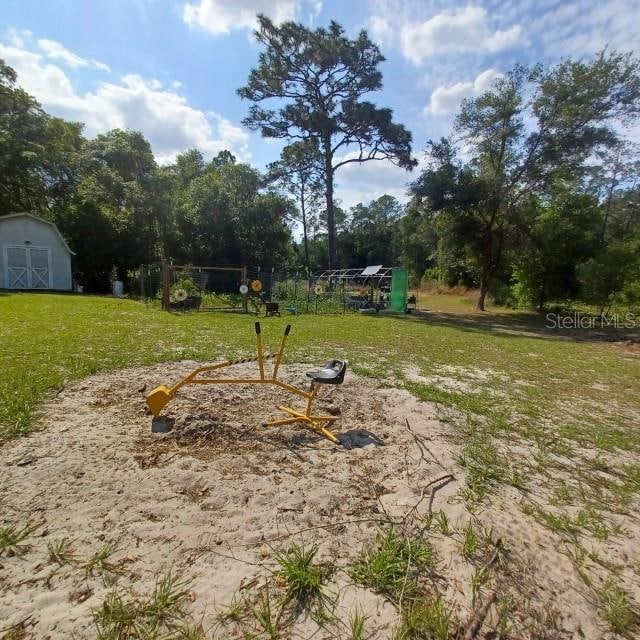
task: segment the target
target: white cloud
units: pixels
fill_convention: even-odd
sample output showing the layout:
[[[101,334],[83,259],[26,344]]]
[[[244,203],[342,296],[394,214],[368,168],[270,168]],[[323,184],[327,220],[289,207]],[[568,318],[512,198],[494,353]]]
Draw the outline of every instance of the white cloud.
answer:
[[[456,112],[463,98],[474,95],[478,95],[486,91],[497,78],[502,77],[501,73],[494,69],[490,68],[479,74],[473,81],[461,82],[446,86],[439,86],[432,92],[429,105],[424,110],[426,114],[437,116],[450,114]]]
[[[253,29],[256,25],[256,14],[263,13],[270,17],[276,24],[293,19],[297,16],[302,0],[197,0],[196,2],[185,4],[183,10],[183,20],[191,27],[198,26],[215,35],[230,33],[234,29]],[[314,2],[312,6],[312,12],[321,11],[322,3]]]
[[[538,14],[531,24],[531,30],[536,33],[536,39],[546,52],[556,55],[567,55],[579,56],[592,54],[605,48],[624,50],[638,50],[640,46],[640,33],[637,27],[637,21],[629,17],[637,16],[640,11],[640,0],[610,0],[604,3],[597,0],[582,0],[578,2],[562,4],[545,13]]]
[[[392,195],[403,203],[408,200],[407,191],[407,184],[416,179],[421,167],[419,166],[410,173],[386,160],[373,160],[362,163],[350,163],[338,169],[335,179],[336,183],[336,196],[341,202],[341,206],[347,209],[361,202],[367,203],[385,194]],[[345,154],[345,158],[350,156],[355,157],[356,152]]]
[[[13,46],[18,47],[25,47],[25,39],[32,39],[32,32],[28,30],[18,30],[14,28],[9,28],[7,32],[7,39],[9,43]]]
[[[93,59],[87,59],[69,51],[61,44],[55,41],[48,39],[40,39],[36,42],[47,58],[54,60],[61,60],[69,66],[73,68],[84,67],[90,67],[109,72],[110,68],[105,64]],[[24,46],[24,42],[23,44],[17,46]]]
[[[146,79],[134,74],[125,75],[120,82],[100,82],[95,90],[82,94],[76,91],[70,79],[60,67],[47,61],[42,54],[15,46],[15,39],[13,44],[0,44],[0,56],[18,72],[18,83],[31,94],[50,112],[65,118],[85,123],[87,135],[94,136],[113,128],[140,130],[149,141],[159,162],[170,162],[178,153],[197,145],[208,157],[223,149],[229,149],[242,161],[250,158],[248,133],[217,113],[207,113],[189,105],[176,86],[166,88],[157,79]]]
[[[393,40],[394,32],[388,19],[385,17],[377,15],[373,15],[369,20],[369,30],[374,41],[381,45],[390,44]]]
[[[437,54],[448,53],[495,52],[524,43],[523,29],[518,25],[513,26],[508,29],[491,31],[487,12],[483,7],[469,6],[465,8],[440,13],[421,23],[416,24],[408,23],[403,26],[401,33],[402,54],[416,65],[420,65],[428,58]]]

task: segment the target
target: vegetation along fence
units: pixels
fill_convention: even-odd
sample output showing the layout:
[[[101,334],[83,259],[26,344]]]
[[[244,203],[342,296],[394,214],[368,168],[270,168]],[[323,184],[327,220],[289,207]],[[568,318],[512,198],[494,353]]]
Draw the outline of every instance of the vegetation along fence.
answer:
[[[316,272],[308,276],[304,273],[261,269],[257,267],[216,267],[192,265],[176,265],[166,262],[140,266],[139,271],[131,276],[128,288],[131,293],[147,301],[156,301],[167,311],[218,311],[246,313],[260,315],[314,313],[332,313],[392,311],[402,313],[415,303],[415,298],[407,298],[407,271],[402,268],[370,267]]]

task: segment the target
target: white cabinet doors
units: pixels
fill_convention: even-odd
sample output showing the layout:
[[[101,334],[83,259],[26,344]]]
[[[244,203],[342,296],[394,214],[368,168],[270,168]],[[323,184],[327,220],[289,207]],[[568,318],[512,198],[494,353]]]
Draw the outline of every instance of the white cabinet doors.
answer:
[[[52,289],[51,257],[51,249],[42,247],[31,247],[4,245],[5,286],[10,289]]]

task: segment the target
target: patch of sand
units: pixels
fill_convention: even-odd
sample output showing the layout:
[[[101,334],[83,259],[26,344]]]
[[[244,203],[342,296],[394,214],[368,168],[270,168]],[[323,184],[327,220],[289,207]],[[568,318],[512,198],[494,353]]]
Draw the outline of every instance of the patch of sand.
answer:
[[[184,362],[99,374],[69,386],[43,407],[40,431],[0,449],[3,478],[2,520],[6,523],[41,522],[41,528],[29,539],[30,547],[22,556],[0,557],[0,629],[27,619],[28,638],[95,638],[91,610],[100,605],[111,588],[98,576],[87,576],[76,566],[66,566],[53,573],[46,542],[69,537],[78,558],[87,558],[106,541],[117,540],[120,548],[114,558],[124,568],[118,584],[137,593],[151,592],[157,572],[170,568],[186,578],[192,591],[191,613],[210,627],[217,612],[229,604],[240,589],[269,579],[275,550],[286,549],[291,541],[319,544],[318,558],[335,566],[329,589],[337,597],[336,614],[345,621],[358,606],[368,617],[366,625],[371,638],[390,638],[397,619],[395,608],[381,596],[352,583],[344,570],[385,521],[408,516],[421,523],[429,510],[443,510],[453,525],[465,525],[470,517],[456,494],[464,483],[464,472],[455,464],[456,448],[450,443],[451,423],[439,421],[434,405],[421,402],[404,390],[379,388],[376,382],[347,373],[344,385],[326,388],[317,401],[317,409],[341,414],[334,428],[351,446],[339,447],[299,425],[276,428],[262,426],[262,421],[279,416],[276,404],[294,399],[273,386],[186,386],[166,408],[172,431],[152,434],[143,395],[160,382],[175,382],[198,364]],[[528,628],[550,628],[544,617],[558,610],[553,626],[556,637],[601,637],[595,606],[585,596],[583,586],[557,538],[520,512],[520,493],[508,488],[478,515],[476,523],[500,537],[508,562],[497,587],[523,603],[513,617]],[[428,533],[439,554],[439,587],[461,621],[471,614],[470,579],[475,567],[460,556],[460,537]],[[287,633],[287,637],[333,637],[309,618],[301,617]],[[285,382],[307,384],[303,373],[310,367],[287,365],[280,368]],[[431,494],[434,480],[451,473],[455,478]],[[237,365],[234,371],[240,376],[254,374],[255,364]]]

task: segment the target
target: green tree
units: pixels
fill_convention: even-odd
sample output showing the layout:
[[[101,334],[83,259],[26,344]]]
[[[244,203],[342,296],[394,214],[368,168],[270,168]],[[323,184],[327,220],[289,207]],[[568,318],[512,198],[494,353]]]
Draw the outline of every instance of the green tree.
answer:
[[[394,235],[397,224],[403,212],[403,208],[395,197],[388,195],[384,195],[366,205],[360,203],[351,209],[348,229],[351,245],[351,259],[348,263],[352,266],[381,264],[392,266],[395,261],[394,248]]]
[[[84,275],[86,287],[100,289],[107,287],[109,274],[113,265],[118,269],[120,277],[126,277],[126,271],[158,257],[161,252],[160,225],[156,203],[158,183],[157,167],[150,146],[141,133],[116,129],[101,135],[86,143],[83,153],[83,172],[78,184],[70,210],[61,223],[62,230],[70,239],[76,254],[76,267]]]
[[[527,232],[514,257],[515,275],[518,282],[517,287],[520,301],[534,305],[541,313],[547,300],[574,296],[578,291],[577,267],[592,256],[598,243],[598,236],[602,223],[597,201],[593,196],[577,193],[560,185],[546,202],[532,202],[529,206],[532,220],[527,228]]]
[[[82,143],[82,125],[49,116],[32,96],[16,85],[17,73],[0,59],[0,176],[0,210],[3,214],[19,211],[28,211],[57,222],[70,202],[80,174],[79,166]]]
[[[603,213],[598,250],[579,269],[579,276],[582,287],[582,296],[585,301],[596,304],[602,313],[610,308],[620,297],[625,298],[629,304],[640,304],[640,225],[640,187],[636,187],[637,176],[626,189],[617,190],[615,194],[605,199],[602,204]]]
[[[482,306],[489,286],[488,274],[494,274],[502,262],[510,230],[505,219],[497,215],[492,198],[492,185],[475,163],[464,163],[458,158],[456,149],[447,138],[429,145],[429,165],[411,186],[412,208],[418,208],[433,218],[433,225],[438,235],[436,253],[439,278],[453,285],[467,278],[467,270],[474,276],[467,284],[480,284]]]
[[[292,140],[313,139],[323,155],[329,268],[335,268],[337,260],[337,235],[334,205],[334,175],[339,168],[350,163],[362,163],[374,160],[389,160],[409,170],[417,164],[411,157],[411,135],[402,125],[392,122],[392,110],[378,107],[362,98],[382,87],[382,77],[378,67],[385,58],[363,30],[354,41],[347,38],[342,27],[333,21],[327,28],[310,29],[290,21],[278,26],[261,14],[255,37],[265,48],[260,54],[258,66],[251,71],[246,85],[238,90],[240,97],[254,102],[244,124],[254,130],[260,130],[264,137]],[[277,109],[266,109],[258,104],[273,99],[281,103]]]
[[[452,178],[457,190],[463,190],[454,199],[459,203],[467,187],[474,183],[482,192],[481,199],[474,198],[474,204],[467,209],[449,206],[448,212],[458,211],[463,227],[469,230],[469,240],[459,237],[469,254],[480,288],[477,307],[483,311],[486,296],[493,279],[504,267],[505,247],[516,237],[525,233],[528,220],[521,218],[522,204],[534,197],[541,198],[562,179],[580,185],[588,174],[594,157],[620,145],[623,133],[620,126],[635,121],[640,113],[640,64],[630,53],[602,52],[589,62],[566,60],[546,70],[539,66],[532,69],[518,66],[481,95],[464,101],[456,119],[455,130],[471,158],[463,172],[456,166],[455,153],[449,152],[449,158],[438,158],[440,171],[427,170],[414,189],[417,197],[425,190],[433,196],[440,186],[450,190]]]
[[[297,215],[293,216],[292,221],[301,223],[303,238],[304,266],[308,273],[310,268],[309,233],[317,223],[318,213],[321,207],[324,183],[323,178],[323,159],[317,144],[313,139],[309,139],[288,145],[282,150],[280,160],[268,165],[267,180],[273,181],[283,190],[294,198],[298,205]]]
[[[176,230],[169,251],[171,257],[183,263],[216,266],[258,265],[269,268],[288,259],[290,236],[285,221],[294,211],[290,200],[263,188],[264,180],[258,171],[248,165],[231,161],[232,156],[223,152],[207,164],[198,151],[191,150],[178,156],[175,163],[166,170],[174,176],[176,184],[172,199],[175,212]]]

